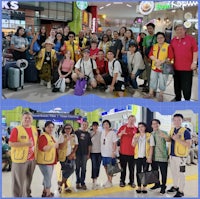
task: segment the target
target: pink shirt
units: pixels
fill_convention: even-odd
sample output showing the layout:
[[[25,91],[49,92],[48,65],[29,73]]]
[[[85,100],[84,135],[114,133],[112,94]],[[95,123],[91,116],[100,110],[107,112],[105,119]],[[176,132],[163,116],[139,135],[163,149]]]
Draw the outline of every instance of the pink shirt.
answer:
[[[63,59],[65,60],[63,61],[61,71],[66,72],[68,72],[73,69],[74,63],[74,61],[72,60]]]
[[[171,44],[174,54],[174,66],[175,70],[180,71],[191,71],[191,65],[193,61],[193,53],[198,51],[198,48],[196,40],[192,36],[188,35],[184,36],[186,37],[180,39],[176,37],[173,38],[171,42]]]

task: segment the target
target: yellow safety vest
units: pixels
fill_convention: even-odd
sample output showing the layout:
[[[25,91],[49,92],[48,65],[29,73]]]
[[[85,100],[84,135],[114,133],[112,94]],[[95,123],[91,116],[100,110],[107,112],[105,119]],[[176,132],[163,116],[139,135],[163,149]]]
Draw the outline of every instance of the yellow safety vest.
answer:
[[[175,140],[174,151],[175,155],[179,157],[187,157],[188,155],[189,151],[188,147],[187,147],[176,141]],[[185,140],[184,137],[184,133],[186,129],[187,128],[181,127],[178,132],[177,134],[181,136],[181,140]],[[174,132],[174,128],[172,128],[170,132],[170,136],[172,136]],[[171,151],[171,146],[169,146],[169,155]]]
[[[151,134],[147,132],[146,131],[145,137],[146,135],[146,147],[145,145],[146,151],[146,158],[148,158],[150,154],[150,140]],[[139,151],[138,143],[137,143],[134,150],[135,153],[134,156],[135,159],[138,159],[138,155]],[[141,135],[138,133],[134,136],[138,137]]]
[[[56,148],[52,147],[49,151],[42,151],[38,149],[37,154],[37,163],[40,164],[53,164],[55,162],[56,154]],[[46,137],[47,141],[47,146],[51,146],[55,144],[55,143],[52,137],[48,134],[44,132],[44,133],[39,136],[45,135],[44,136]]]
[[[162,61],[166,60],[168,56],[168,48],[169,44],[165,42],[164,43],[160,49],[160,51],[159,51],[159,47],[158,44],[154,44],[153,47],[153,56]],[[156,69],[155,62],[156,61],[152,61],[152,70],[155,70]],[[159,52],[159,53],[158,55],[158,50]]]
[[[81,58],[81,54],[80,53],[78,54],[74,52],[79,51],[79,45],[77,41],[75,39],[74,41],[74,48],[73,45],[69,42],[71,41],[65,41],[66,49],[68,51],[70,51],[71,55],[71,59],[75,61],[76,62]]]
[[[26,162],[28,157],[29,148],[28,146],[25,146],[21,147],[11,147],[11,156],[12,162],[17,163],[24,163]],[[18,132],[17,142],[25,143],[29,141],[29,137],[28,134],[23,126],[17,126],[16,128]],[[35,147],[37,145],[38,133],[36,127],[32,126],[31,127],[32,133],[33,135],[34,143]],[[35,149],[34,153],[36,159],[36,150]],[[34,148],[36,149],[36,147]]]
[[[42,58],[38,59],[36,63],[36,66],[37,70],[41,70],[44,60],[45,56],[45,53],[46,49],[44,48],[42,48],[40,52],[38,53],[42,55]],[[56,61],[56,55],[55,57],[56,53],[56,52],[53,48],[51,51],[51,64],[52,68],[53,66]]]
[[[58,151],[58,160],[62,162],[64,162],[66,160],[66,156],[68,145],[68,141],[61,150],[61,147]],[[70,144],[73,150],[73,148],[74,148],[76,143],[75,142],[75,136],[76,135],[72,134],[70,136]]]
[[[85,48],[86,46],[87,40],[88,39],[84,37],[82,43],[82,48]],[[78,43],[79,46],[79,37],[76,37],[76,40]]]

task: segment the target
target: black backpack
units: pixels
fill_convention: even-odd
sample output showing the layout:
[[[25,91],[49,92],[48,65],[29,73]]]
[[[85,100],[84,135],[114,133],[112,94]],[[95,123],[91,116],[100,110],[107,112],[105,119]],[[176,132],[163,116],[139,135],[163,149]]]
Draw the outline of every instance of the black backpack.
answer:
[[[123,62],[123,61],[119,59],[115,59],[113,62],[113,71],[114,69],[114,64],[117,60],[120,64],[121,66],[121,72],[122,70],[121,77],[128,77],[129,73],[128,68]]]

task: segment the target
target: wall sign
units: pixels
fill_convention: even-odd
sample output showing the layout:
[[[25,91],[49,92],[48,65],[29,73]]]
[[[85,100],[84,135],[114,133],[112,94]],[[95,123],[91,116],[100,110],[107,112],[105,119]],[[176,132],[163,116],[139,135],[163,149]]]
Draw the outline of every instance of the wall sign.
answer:
[[[88,5],[88,2],[86,1],[76,1],[76,3],[77,7],[81,10],[83,10],[87,9]]]
[[[147,15],[151,13],[154,9],[154,2],[152,1],[142,1],[139,6],[139,12],[143,15]]]
[[[18,2],[16,1],[2,1],[2,9],[14,10],[18,10],[19,8]]]
[[[173,9],[177,9],[182,8],[180,9],[185,10],[185,7],[189,7],[196,6],[198,5],[198,1],[169,1],[165,2],[157,2],[155,3],[155,7],[154,11],[165,10]]]

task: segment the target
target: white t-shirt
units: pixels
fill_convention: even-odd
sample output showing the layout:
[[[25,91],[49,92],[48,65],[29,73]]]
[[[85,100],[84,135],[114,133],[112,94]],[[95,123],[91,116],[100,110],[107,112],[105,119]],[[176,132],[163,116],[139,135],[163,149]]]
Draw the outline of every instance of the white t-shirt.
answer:
[[[121,69],[121,65],[119,61],[117,60],[115,61],[114,66],[113,68],[113,63],[115,59],[113,59],[113,60],[108,62],[108,67],[110,76],[113,77],[114,75],[114,73],[118,73],[117,80],[118,81],[123,81],[124,83],[124,77],[121,77],[122,71]]]
[[[94,78],[94,76],[93,69],[98,69],[97,68],[96,62],[95,60],[91,60],[93,61],[93,68],[92,67],[91,61],[89,57],[88,61],[85,61],[82,57],[81,60],[80,58],[76,64],[75,63],[75,68],[79,69],[81,72],[82,73],[85,75],[91,77],[89,78]]]
[[[116,133],[113,131],[111,130],[106,136],[105,130],[102,131],[101,140],[101,151],[102,157],[112,157],[113,147],[113,143],[117,142],[118,139]]]
[[[146,135],[142,136],[144,137],[140,136],[139,135],[138,144],[138,158],[142,158],[146,157]]]
[[[67,149],[66,156],[69,156],[71,154],[72,150],[72,148],[70,140],[68,140],[67,145]],[[64,142],[64,136],[65,135],[61,134],[58,139],[58,143],[60,144]],[[78,145],[78,140],[76,135],[74,134],[73,133],[74,139],[75,146],[76,145]]]

